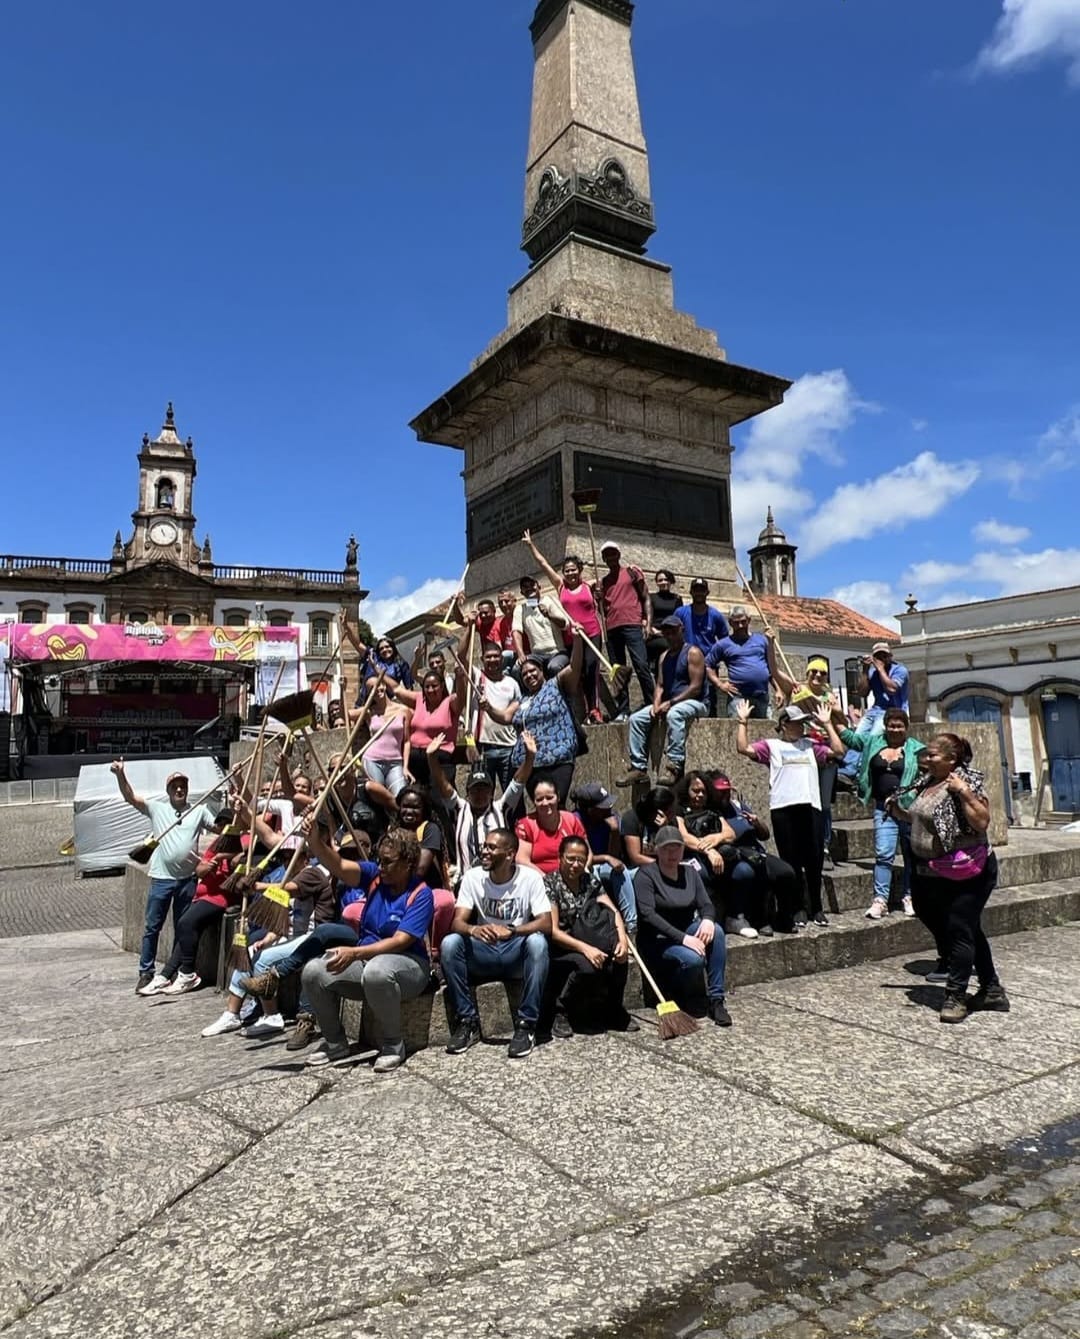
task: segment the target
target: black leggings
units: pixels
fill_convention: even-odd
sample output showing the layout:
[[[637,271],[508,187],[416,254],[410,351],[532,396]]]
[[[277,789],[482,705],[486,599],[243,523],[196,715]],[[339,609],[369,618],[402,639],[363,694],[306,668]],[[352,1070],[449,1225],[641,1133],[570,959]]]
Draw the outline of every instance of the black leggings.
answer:
[[[621,1019],[624,1010],[623,1001],[629,965],[608,959],[603,968],[595,969],[583,954],[555,947],[550,954],[549,968],[541,1010],[539,1030],[548,1031],[556,1013],[570,1011],[581,1005],[583,1013],[588,1002],[592,1006],[591,1013],[599,1025],[611,1025]]]
[[[199,939],[206,928],[224,916],[224,909],[207,900],[195,900],[181,916],[176,928],[173,948],[163,974],[171,978],[175,977],[178,970],[186,974],[193,972]]]
[[[822,813],[808,804],[800,804],[771,810],[773,833],[779,857],[790,866],[796,875],[802,874],[805,882],[808,905],[803,904],[811,918],[822,912],[822,873],[824,850]]]
[[[965,994],[973,969],[982,988],[997,984],[997,976],[989,943],[981,925],[981,914],[997,883],[998,867],[996,855],[991,852],[982,873],[973,878],[961,881],[952,881],[914,872],[912,880],[913,902],[919,917],[935,937],[940,957],[947,963],[948,979],[946,988],[950,993]]]

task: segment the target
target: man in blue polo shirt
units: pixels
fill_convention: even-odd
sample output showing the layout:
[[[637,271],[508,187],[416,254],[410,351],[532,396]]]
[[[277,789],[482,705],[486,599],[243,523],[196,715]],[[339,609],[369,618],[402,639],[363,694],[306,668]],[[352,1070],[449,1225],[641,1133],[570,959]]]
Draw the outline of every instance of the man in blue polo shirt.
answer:
[[[871,699],[856,726],[855,734],[865,736],[881,732],[884,728],[885,710],[894,707],[909,713],[909,675],[906,667],[894,660],[888,642],[880,641],[872,646],[870,655],[864,657],[856,691],[861,697]],[[857,750],[847,750],[838,775],[852,781],[857,773],[861,756]]]
[[[715,690],[730,692],[727,715],[732,718],[738,717],[737,703],[741,698],[749,701],[752,709],[751,716],[756,719],[768,719],[770,715],[770,684],[777,682],[773,640],[761,633],[751,633],[749,613],[743,606],[735,606],[730,612],[731,634],[719,639],[706,656],[707,677]],[[720,678],[716,668],[722,663],[727,667],[728,676],[726,682]]]
[[[698,648],[706,659],[719,640],[728,636],[730,631],[727,620],[720,611],[708,603],[709,585],[704,578],[694,578],[690,585],[691,604],[677,607],[673,613],[682,622],[686,644]],[[716,692],[711,682],[707,680],[705,698],[709,715],[716,715]]]

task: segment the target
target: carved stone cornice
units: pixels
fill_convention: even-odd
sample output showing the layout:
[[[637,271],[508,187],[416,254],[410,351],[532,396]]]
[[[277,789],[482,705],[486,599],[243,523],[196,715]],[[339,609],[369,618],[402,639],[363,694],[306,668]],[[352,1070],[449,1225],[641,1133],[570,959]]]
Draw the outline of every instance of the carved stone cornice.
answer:
[[[567,7],[571,0],[539,0],[530,29],[534,44],[539,41],[544,32]],[[575,0],[630,26],[634,10],[633,0]]]
[[[565,177],[556,166],[549,166],[540,177],[534,207],[524,222],[522,246],[535,265],[572,233],[611,245],[638,255],[644,254],[646,242],[656,229],[652,202],[637,194],[626,168],[617,158],[609,156],[601,162],[595,174],[576,171]]]

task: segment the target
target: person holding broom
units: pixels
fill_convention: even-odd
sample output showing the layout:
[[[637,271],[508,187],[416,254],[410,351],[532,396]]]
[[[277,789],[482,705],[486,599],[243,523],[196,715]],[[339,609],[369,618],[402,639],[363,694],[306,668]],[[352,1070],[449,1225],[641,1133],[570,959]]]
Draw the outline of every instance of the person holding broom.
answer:
[[[662,827],[655,837],[655,862],[638,868],[633,879],[638,913],[638,950],[647,968],[682,1008],[705,995],[707,1015],[721,1028],[733,1025],[725,1000],[726,945],[724,933],[717,931],[712,904],[698,869],[683,862],[684,840],[676,825]]]
[[[197,846],[201,832],[213,830],[216,814],[206,803],[188,808],[189,777],[176,771],[166,778],[166,799],[142,797],[134,792],[125,771],[123,758],[118,758],[110,766],[124,800],[149,818],[155,838],[160,838],[151,856],[149,866],[150,887],[147,900],[145,925],[140,951],[138,980],[135,989],[137,994],[154,979],[159,935],[171,905],[175,930],[193,900],[196,886],[196,869],[199,862]]]

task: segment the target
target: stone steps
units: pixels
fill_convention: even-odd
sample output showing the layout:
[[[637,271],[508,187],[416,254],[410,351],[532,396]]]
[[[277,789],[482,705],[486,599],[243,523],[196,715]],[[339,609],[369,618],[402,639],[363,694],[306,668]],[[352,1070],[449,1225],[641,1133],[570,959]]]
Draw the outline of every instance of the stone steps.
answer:
[[[918,920],[894,913],[879,923],[867,920],[859,911],[831,917],[829,926],[767,939],[746,940],[728,937],[727,985],[736,996],[732,1008],[737,1008],[737,988],[766,981],[829,971],[907,953],[933,955],[933,939]],[[1080,877],[996,891],[982,917],[988,935],[992,938],[1080,919],[1080,881]],[[443,989],[406,1005],[403,1011],[405,1041],[410,1050],[445,1045],[450,1031]],[[512,986],[489,982],[476,989],[484,1036],[509,1038],[513,1030],[511,1008],[516,996]],[[624,1002],[632,1011],[645,1008],[640,974],[632,963]],[[345,1002],[346,1031],[354,1038],[360,1034],[362,1010],[356,1002]]]
[[[1028,844],[997,848],[1000,888],[1023,887],[1050,881],[1068,880],[1080,876],[1080,843],[1060,839],[1056,842],[1047,834],[1042,834],[1045,842],[1033,850]],[[835,870],[824,875],[825,902],[827,908],[840,913],[866,909],[873,895],[873,864],[872,827],[869,828],[870,844],[867,858],[839,865]],[[902,861],[898,855],[893,865],[892,896],[897,902],[902,894],[903,876]],[[844,832],[851,832],[854,825],[845,825]]]

